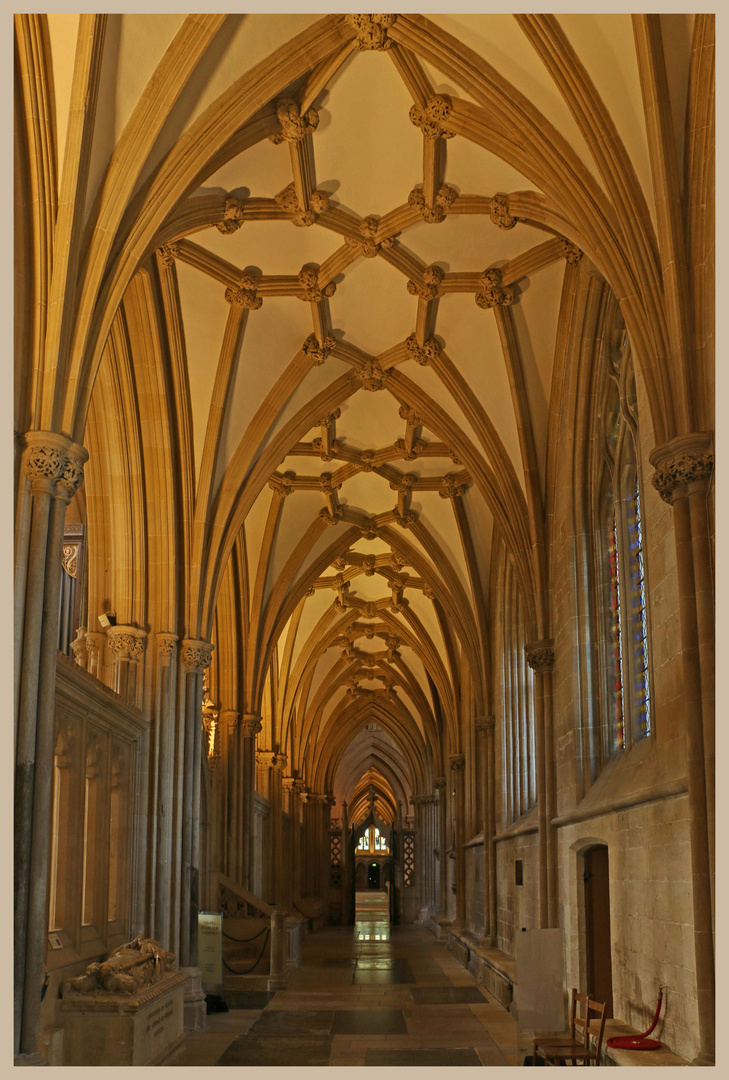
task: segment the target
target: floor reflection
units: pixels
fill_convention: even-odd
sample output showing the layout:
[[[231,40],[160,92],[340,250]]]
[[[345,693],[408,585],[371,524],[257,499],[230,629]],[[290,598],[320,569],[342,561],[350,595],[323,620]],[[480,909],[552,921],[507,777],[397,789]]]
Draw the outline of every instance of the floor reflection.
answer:
[[[377,942],[390,942],[391,934],[389,918],[389,899],[387,891],[370,890],[355,892],[355,931],[358,941]]]

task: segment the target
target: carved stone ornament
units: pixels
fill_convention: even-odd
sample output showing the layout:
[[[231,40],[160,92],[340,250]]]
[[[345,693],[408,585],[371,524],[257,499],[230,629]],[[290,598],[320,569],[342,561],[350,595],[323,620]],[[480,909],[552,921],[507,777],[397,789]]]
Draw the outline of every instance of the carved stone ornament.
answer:
[[[325,509],[320,510],[319,515],[328,526],[335,526],[342,520],[343,511],[341,507],[339,507],[332,511]]]
[[[671,505],[679,488],[697,484],[706,485],[711,478],[714,466],[714,456],[713,449],[684,450],[672,457],[654,461],[655,451],[650,460],[656,465],[656,470],[651,477],[651,481],[663,501]]]
[[[224,210],[223,219],[215,225],[221,233],[228,234],[232,234],[242,226],[244,218],[244,207],[242,201],[233,196],[229,196],[226,200]]]
[[[446,785],[446,778],[443,777],[439,778],[434,778],[434,789],[439,792],[445,789]]]
[[[174,241],[162,246],[158,249],[158,253],[162,261],[165,266],[171,266],[178,257],[179,257],[180,247],[178,242]]]
[[[456,771],[462,771],[465,767],[465,756],[462,754],[457,754],[449,757],[450,768]]]
[[[360,51],[369,50],[383,51],[389,49],[392,44],[387,35],[387,31],[396,22],[397,14],[346,14],[345,21],[354,28],[357,34],[357,47]]]
[[[257,281],[255,277],[247,274],[242,277],[238,286],[226,288],[225,294],[225,298],[228,303],[250,310],[258,310],[262,305],[263,299],[257,296]]]
[[[550,641],[543,641],[525,645],[525,653],[527,662],[532,670],[537,671],[545,671],[553,668],[555,656],[553,646]]]
[[[475,727],[485,738],[494,733],[495,728],[495,718],[492,714],[481,718],[476,721]]]
[[[307,210],[301,207],[294,184],[291,183],[274,197],[277,204],[290,218],[293,224],[298,227],[309,227],[317,221],[320,214],[324,213],[329,207],[329,196],[327,192],[319,190],[313,191],[309,198],[309,204]]]
[[[368,523],[359,527],[362,538],[370,540],[375,539],[378,534],[378,528],[374,519],[370,519]]]
[[[478,306],[483,309],[508,306],[514,302],[515,292],[513,286],[506,286],[502,284],[502,275],[499,269],[493,268],[485,271],[481,278],[482,290],[476,294],[475,299]]]
[[[371,215],[364,218],[359,224],[359,228],[362,238],[346,236],[345,241],[346,246],[367,258],[374,258],[381,249],[389,249],[395,241],[390,237],[383,238],[380,242],[375,242],[375,237],[379,224],[379,218]]]
[[[439,287],[443,279],[444,275],[443,270],[436,265],[430,265],[423,271],[423,285],[419,284],[410,278],[407,283],[407,290],[412,295],[417,295],[421,300],[430,301],[442,295]]]
[[[375,454],[375,452],[371,450],[366,450],[361,453],[360,460],[363,471],[367,473],[372,471]]]
[[[397,507],[395,507],[392,512],[395,521],[400,527],[406,529],[411,528],[417,519],[415,514],[410,510],[401,513]]]
[[[305,264],[302,268],[298,275],[298,280],[303,291],[299,298],[305,301],[312,302],[319,302],[324,298],[333,296],[336,290],[336,286],[334,282],[330,282],[322,288],[319,287],[318,280],[319,269],[315,264]]]
[[[426,223],[440,223],[444,221],[449,208],[457,198],[457,192],[449,185],[443,184],[439,190],[432,205],[426,202],[422,185],[417,185],[413,188],[408,197],[408,204],[418,210]]]
[[[409,117],[412,123],[422,131],[424,136],[429,139],[435,139],[442,138],[449,139],[454,137],[455,133],[447,127],[447,122],[451,109],[451,104],[449,99],[443,95],[437,95],[429,100],[424,110],[419,104],[414,104],[409,111]]]
[[[415,439],[410,449],[404,439],[399,439],[393,444],[395,450],[399,453],[403,460],[411,461],[416,460],[420,452],[426,449],[427,445],[425,441],[421,439]]]
[[[508,194],[502,192],[498,192],[491,198],[490,217],[491,221],[500,228],[507,230],[512,229],[516,224],[518,219],[510,215],[509,210],[509,198]]]
[[[244,737],[252,738],[263,729],[260,715],[251,713],[245,713],[241,716],[240,723],[240,727]]]
[[[458,483],[454,474],[449,473],[445,475],[439,489],[439,496],[444,499],[460,497],[464,495],[468,489],[468,484],[464,482]]]
[[[576,245],[565,239],[562,239],[561,245],[563,254],[568,264],[577,265],[582,258],[583,254],[582,250]]]
[[[182,642],[181,659],[183,664],[188,674],[193,673],[200,673],[211,664],[212,656],[213,646],[207,642],[189,639]]]
[[[417,363],[422,366],[428,366],[432,360],[436,359],[440,355],[441,347],[439,343],[433,338],[428,339],[423,346],[419,345],[415,334],[413,332],[406,340],[406,346],[411,357]]]
[[[433,600],[435,599],[435,592],[433,588],[429,585],[425,584],[422,589],[423,595],[426,599]]]
[[[77,544],[64,544],[62,548],[62,565],[65,572],[71,577],[75,579],[77,575],[78,552],[79,548]]]
[[[325,361],[336,344],[336,339],[331,335],[326,335],[324,342],[320,344],[316,336],[313,332],[307,338],[302,347],[302,351],[306,357],[312,361],[313,366],[321,366]]]
[[[302,116],[299,104],[291,98],[281,98],[276,103],[276,115],[281,125],[281,132],[268,137],[273,144],[279,144],[285,141],[297,143],[316,130],[319,122],[319,116],[316,109],[310,108]]]
[[[383,389],[386,381],[390,375],[390,370],[384,370],[378,361],[369,359],[363,362],[362,366],[356,370],[356,374],[364,389],[373,392]]]
[[[413,408],[405,403],[403,403],[398,410],[399,416],[406,421],[409,427],[415,427],[421,424],[421,420]]]
[[[275,473],[269,480],[269,488],[285,498],[294,492],[294,483],[296,479],[296,475],[293,471],[288,471],[281,476]]]
[[[173,967],[175,960],[174,954],[168,951],[158,942],[140,935],[132,941],[113,950],[104,961],[91,963],[84,974],[63,981],[60,994],[65,998],[77,994],[98,996],[135,994],[161,981]]]
[[[30,446],[27,454],[26,465],[27,474],[32,484],[42,481],[56,482],[62,475],[65,464],[65,446],[51,438],[46,444],[37,442]]]

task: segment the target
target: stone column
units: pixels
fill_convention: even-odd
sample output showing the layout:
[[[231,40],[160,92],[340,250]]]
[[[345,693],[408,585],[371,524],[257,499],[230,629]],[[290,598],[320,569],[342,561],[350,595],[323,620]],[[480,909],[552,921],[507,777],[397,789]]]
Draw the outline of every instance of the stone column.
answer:
[[[419,911],[418,920],[422,922],[427,922],[427,871],[425,854],[426,832],[426,814],[428,797],[420,795],[411,796],[410,801],[414,809],[414,825],[416,832],[415,852],[416,856],[416,878],[417,882]]]
[[[332,793],[326,793],[321,800],[321,820],[322,854],[321,867],[322,895],[325,905],[326,921],[329,922],[330,906],[329,900],[331,867],[331,811],[337,800]]]
[[[212,657],[212,646],[207,642],[195,639],[183,639],[181,651],[181,659],[185,669],[185,728],[184,747],[182,857],[182,886],[180,928],[180,968],[196,967],[197,935],[198,882],[199,868],[196,861],[197,837],[199,826],[199,800],[202,735],[202,673],[210,664]]]
[[[242,740],[241,796],[242,804],[242,844],[241,853],[242,869],[241,882],[243,887],[250,890],[252,879],[252,859],[253,849],[252,842],[254,798],[255,794],[255,776],[256,734],[262,730],[261,715],[249,712],[242,715],[240,725]]]
[[[146,646],[146,632],[133,626],[117,625],[107,629],[107,642],[114,657],[115,677],[114,689],[126,704],[137,707],[137,670]]]
[[[449,759],[450,767],[453,774],[455,793],[455,822],[453,844],[455,859],[456,905],[456,919],[459,926],[464,926],[466,921],[466,878],[465,855],[465,787],[464,783],[465,757],[462,753],[453,755]]]
[[[495,827],[494,783],[494,747],[495,717],[490,715],[478,721],[476,727],[483,737],[483,749],[482,780],[484,787],[484,818],[483,822],[484,836],[484,934],[480,944],[486,947],[495,947],[496,941],[496,854],[494,841]]]
[[[715,1052],[715,983],[712,914],[712,875],[714,768],[714,717],[706,711],[713,702],[712,692],[705,694],[704,681],[713,681],[713,636],[708,616],[713,589],[710,580],[706,499],[713,461],[710,436],[704,432],[675,439],[650,454],[650,461],[657,468],[651,480],[663,500],[673,507],[677,570],[681,643],[681,666],[684,698],[691,853],[695,960],[700,1049],[697,1064],[713,1064]]]
[[[286,755],[276,753],[273,763],[270,776],[271,783],[270,794],[272,820],[271,837],[272,854],[271,869],[271,893],[275,905],[285,913],[287,910],[285,902],[284,876],[282,803],[283,799],[282,786],[283,773],[287,760]]]
[[[227,876],[237,882],[241,882],[241,811],[240,801],[241,781],[240,712],[226,709],[219,714],[221,737],[224,730],[227,734],[227,794],[228,800],[225,863]]]
[[[434,782],[434,786],[438,794],[438,811],[439,833],[438,839],[439,855],[439,912],[435,921],[439,927],[438,940],[448,940],[448,929],[451,924],[448,914],[447,834],[447,803],[446,778],[437,778]]]
[[[40,994],[47,929],[46,918],[54,746],[55,685],[63,529],[66,507],[83,480],[83,467],[88,458],[87,450],[63,437],[49,432],[31,432],[26,437],[26,470],[33,504],[28,560],[18,715],[15,822],[16,855],[15,994],[16,1052],[36,1054],[40,1013]]]
[[[270,921],[270,972],[267,987],[270,992],[285,988],[287,984],[286,973],[286,941],[285,914],[279,907],[274,907]]]
[[[172,664],[175,656],[178,638],[172,633],[158,633],[156,637],[159,667],[159,682],[157,762],[156,825],[157,832],[156,851],[156,869],[155,938],[166,947],[170,948],[170,906],[173,834],[174,774],[174,720],[170,709],[171,695]]]
[[[296,891],[295,864],[297,860],[296,851],[298,847],[300,811],[297,782],[294,777],[282,777],[281,784],[284,807],[289,819],[289,834],[288,843],[282,853],[282,883],[285,908],[290,914],[294,914],[294,903],[297,898]]]
[[[350,909],[350,903],[351,887],[350,880],[354,870],[350,863],[349,838],[348,805],[344,800],[342,806],[341,829],[341,853],[340,857],[342,892],[342,925],[348,925],[354,913]]]
[[[555,815],[554,768],[554,753],[552,727],[551,672],[554,662],[553,642],[549,638],[525,645],[526,660],[534,673],[534,705],[537,760],[537,792],[539,831],[539,898],[540,928],[556,927],[559,921],[558,914],[556,851],[556,841],[554,829],[551,823]]]
[[[103,673],[103,652],[106,639],[106,634],[99,631],[86,631],[85,640],[88,672],[101,681]]]

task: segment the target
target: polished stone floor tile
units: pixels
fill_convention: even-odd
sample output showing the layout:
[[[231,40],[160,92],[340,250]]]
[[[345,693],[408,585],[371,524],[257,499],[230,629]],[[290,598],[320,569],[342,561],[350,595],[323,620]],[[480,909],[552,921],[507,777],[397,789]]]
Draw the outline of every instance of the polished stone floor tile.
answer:
[[[415,982],[415,978],[406,959],[402,958],[373,958],[360,958],[354,971],[353,981],[354,985],[367,985],[410,984]]]
[[[368,1035],[383,1035],[407,1034],[407,1029],[405,1018],[401,1010],[379,1009],[374,1008],[355,1010],[336,1010],[331,1034]]]
[[[482,1064],[474,1048],[447,1049],[443,1048],[377,1048],[367,1050],[365,1057],[366,1066],[427,1067],[478,1066]]]
[[[224,997],[229,1010],[259,1010],[264,1009],[275,996],[275,992],[248,990],[225,990]]]
[[[326,1034],[330,1034],[334,1017],[334,1011],[330,1009],[325,1011],[307,1010],[267,1010],[263,1012],[250,1028],[250,1035],[264,1036],[273,1035],[304,1036]]]
[[[476,987],[414,987],[410,992],[416,1005],[431,1005],[477,1003],[484,1003],[483,993]]]
[[[256,1036],[251,1034],[234,1039],[215,1064],[221,1066],[241,1066],[256,1067],[279,1066],[328,1066],[331,1057],[332,1043],[331,1037],[325,1035],[302,1037],[278,1034],[274,1039],[270,1035]]]
[[[164,1061],[165,1066],[199,1067],[212,1065],[216,1062],[236,1036],[231,1032],[227,1033],[211,1034],[207,1032],[200,1032],[189,1035],[182,1046],[168,1059]]]

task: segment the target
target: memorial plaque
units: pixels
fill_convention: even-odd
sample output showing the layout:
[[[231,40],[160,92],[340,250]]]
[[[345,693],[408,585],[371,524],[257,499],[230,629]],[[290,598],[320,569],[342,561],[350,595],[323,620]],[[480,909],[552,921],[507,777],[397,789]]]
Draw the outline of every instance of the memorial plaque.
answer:
[[[201,912],[198,915],[198,966],[202,973],[202,986],[206,993],[222,993],[223,987],[222,944],[222,917],[221,913]]]

